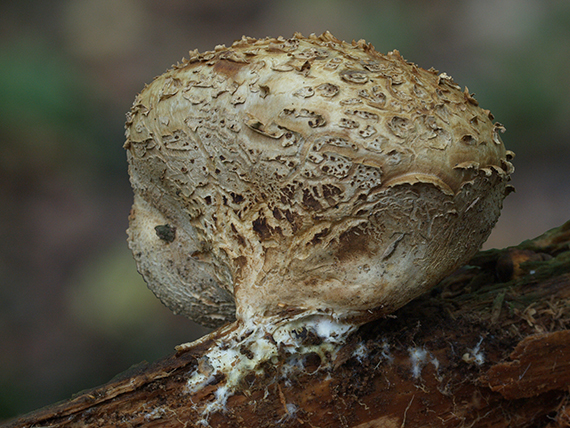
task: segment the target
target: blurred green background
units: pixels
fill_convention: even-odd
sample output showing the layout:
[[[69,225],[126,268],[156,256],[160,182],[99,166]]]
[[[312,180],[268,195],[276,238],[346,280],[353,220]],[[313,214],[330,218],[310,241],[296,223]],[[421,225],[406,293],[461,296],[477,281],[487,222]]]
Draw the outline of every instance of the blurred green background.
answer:
[[[503,138],[508,148],[516,152],[514,184],[518,191],[506,200],[503,214],[486,247],[514,245],[570,219],[570,1],[527,0],[390,0],[386,1],[210,0],[90,0],[46,1],[22,0],[0,3],[0,420],[70,397],[72,393],[104,383],[114,375],[143,360],[151,361],[171,353],[175,345],[204,335],[206,330],[167,311],[146,287],[137,273],[124,238],[131,197],[123,148],[123,117],[141,88],[193,49],[209,50],[219,43],[229,45],[244,34],[256,37],[330,32],[343,40],[366,38],[382,53],[396,48],[411,62],[444,71],[475,94],[482,107],[489,109],[508,131]]]

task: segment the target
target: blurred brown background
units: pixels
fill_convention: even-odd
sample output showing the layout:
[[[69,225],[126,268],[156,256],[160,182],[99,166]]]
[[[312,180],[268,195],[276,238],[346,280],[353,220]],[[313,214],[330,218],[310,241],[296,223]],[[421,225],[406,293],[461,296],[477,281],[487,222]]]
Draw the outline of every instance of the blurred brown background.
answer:
[[[503,214],[486,247],[514,245],[570,219],[570,71],[570,1],[527,0],[391,0],[385,1],[211,0],[82,0],[54,1],[22,0],[0,2],[0,420],[69,397],[72,393],[106,382],[114,375],[143,360],[151,361],[171,353],[175,345],[193,339],[207,331],[167,311],[145,286],[137,273],[124,239],[131,196],[122,144],[124,114],[143,85],[194,49],[209,50],[218,44],[230,44],[244,34],[257,37],[330,32],[343,40],[366,38],[381,52],[399,48],[404,57],[427,69],[432,66],[453,76],[459,84],[468,87],[508,130],[503,139],[509,149],[516,151],[514,183],[518,191],[507,199]]]

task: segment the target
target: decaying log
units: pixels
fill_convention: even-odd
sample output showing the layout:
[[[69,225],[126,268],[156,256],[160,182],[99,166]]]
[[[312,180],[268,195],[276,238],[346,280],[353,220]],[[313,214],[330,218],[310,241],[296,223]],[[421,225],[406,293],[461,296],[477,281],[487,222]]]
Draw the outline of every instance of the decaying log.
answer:
[[[223,329],[196,342],[185,350],[155,363],[138,366],[103,386],[79,394],[70,400],[34,412],[9,422],[5,426],[9,428],[39,426],[62,427],[142,426],[149,427],[190,427],[205,424],[215,427],[472,427],[562,427],[570,424],[570,222],[539,237],[513,248],[480,252],[465,266],[444,280],[432,291],[402,308],[392,316],[363,326],[340,351],[332,365],[324,369],[318,357],[308,358],[301,373],[286,379],[275,365],[267,364],[262,374],[247,376],[240,390],[228,399],[225,410],[205,415],[201,409],[213,399],[219,378],[192,395],[185,389],[189,374],[195,371],[202,354],[224,333]]]

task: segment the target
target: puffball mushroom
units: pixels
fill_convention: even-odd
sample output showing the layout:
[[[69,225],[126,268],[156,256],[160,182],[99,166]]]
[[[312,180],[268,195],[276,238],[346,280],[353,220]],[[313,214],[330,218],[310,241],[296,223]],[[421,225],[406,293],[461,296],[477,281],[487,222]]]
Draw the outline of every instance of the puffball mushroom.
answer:
[[[237,317],[238,322],[257,324],[323,316],[340,323],[359,325],[390,313],[426,291],[475,254],[490,233],[499,216],[504,197],[508,195],[513,153],[506,150],[499,136],[503,129],[466,89],[462,90],[448,75],[407,63],[396,50],[383,56],[362,40],[348,44],[327,33],[320,36],[256,39],[245,37],[228,47],[218,45],[213,52],[194,53],[143,89],[128,115],[125,145],[135,200],[130,218],[129,243],[140,271],[151,289],[169,308],[207,326],[218,326]]]

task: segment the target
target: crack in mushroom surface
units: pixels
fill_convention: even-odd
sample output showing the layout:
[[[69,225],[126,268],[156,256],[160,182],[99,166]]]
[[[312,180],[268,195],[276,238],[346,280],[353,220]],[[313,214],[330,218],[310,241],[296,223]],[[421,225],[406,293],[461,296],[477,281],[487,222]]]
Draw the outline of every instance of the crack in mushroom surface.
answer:
[[[229,321],[258,324],[321,316],[356,326],[391,313],[430,288],[473,255],[487,238],[500,214],[503,199],[510,191],[513,153],[506,150],[499,135],[505,129],[447,74],[423,69],[403,59],[397,50],[384,55],[363,41],[345,43],[326,33],[320,36],[256,39],[245,37],[228,47],[218,45],[213,52],[194,53],[146,86],[137,97],[126,121],[126,144],[130,177],[135,197],[130,219],[129,242],[139,269],[152,291],[171,309],[207,326],[219,326]]]

